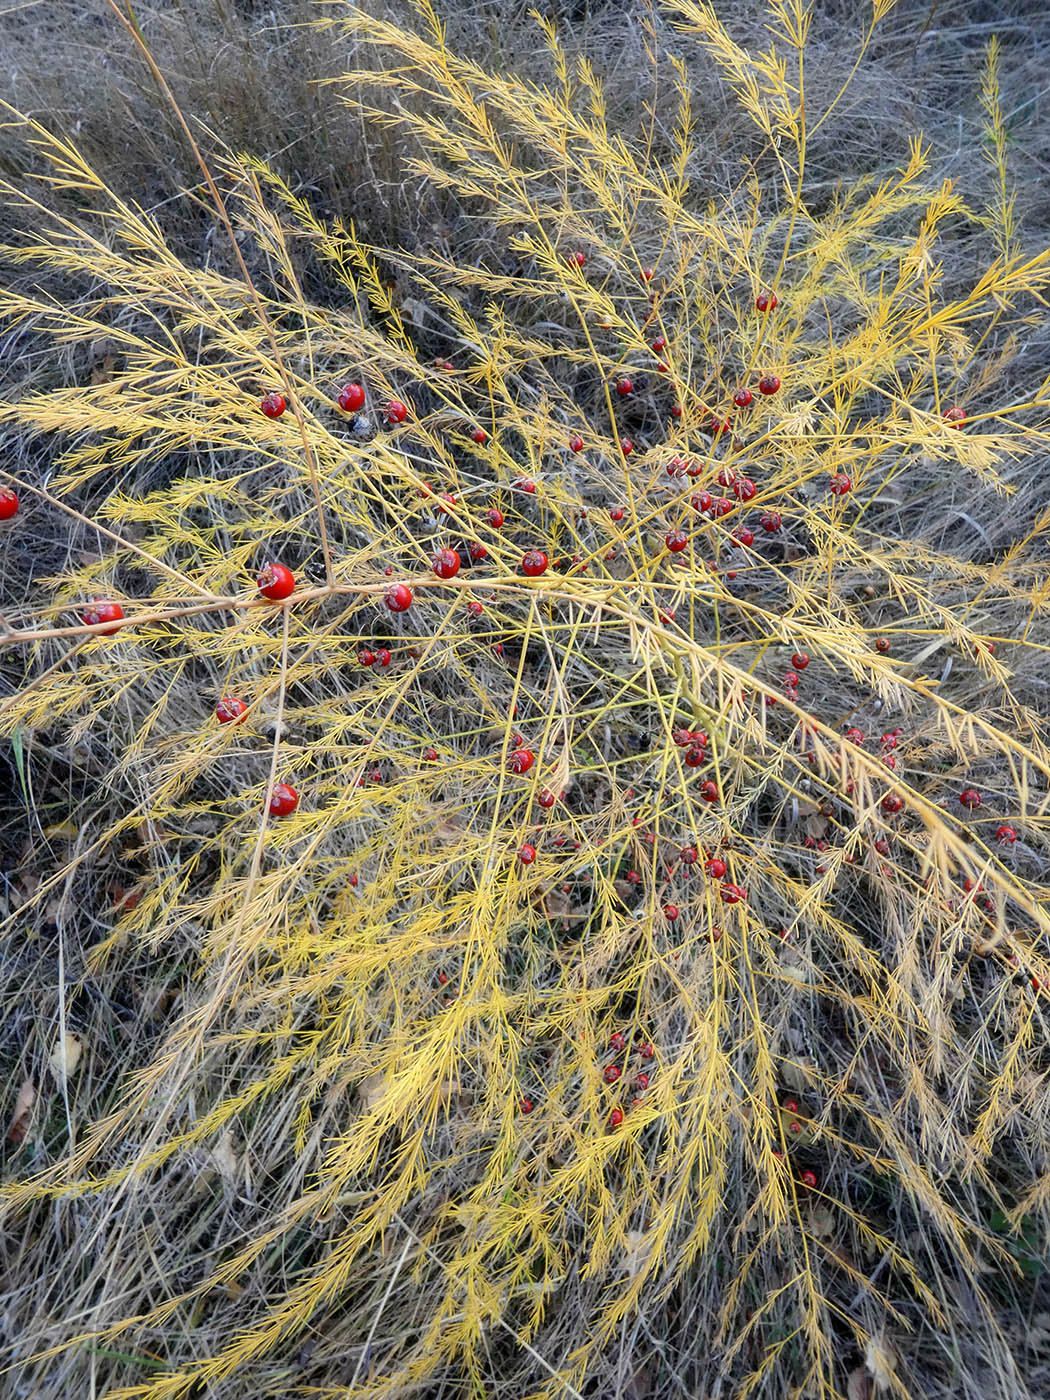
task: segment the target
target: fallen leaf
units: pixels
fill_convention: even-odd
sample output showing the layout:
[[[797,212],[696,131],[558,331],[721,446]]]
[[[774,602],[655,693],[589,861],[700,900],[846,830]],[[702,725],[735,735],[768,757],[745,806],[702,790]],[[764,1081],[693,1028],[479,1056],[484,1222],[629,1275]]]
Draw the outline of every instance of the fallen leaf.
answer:
[[[75,1036],[66,1033],[56,1044],[49,1058],[49,1066],[60,1086],[76,1073],[83,1051],[83,1043]]]
[[[873,1337],[868,1340],[865,1352],[865,1366],[871,1375],[874,1385],[878,1389],[887,1389],[894,1385],[894,1375],[899,1357],[897,1350],[894,1345],[883,1337]]]
[[[241,1159],[235,1149],[232,1129],[226,1129],[209,1153],[210,1160],[217,1170],[225,1185],[232,1188],[239,1180],[241,1173]]]
[[[385,1094],[385,1073],[377,1072],[365,1078],[358,1083],[357,1090],[357,1096],[360,1106],[367,1111],[375,1107],[383,1098]]]
[[[7,1134],[9,1140],[16,1143],[23,1142],[32,1116],[32,1111],[35,1101],[35,1086],[31,1080],[25,1079],[22,1083],[16,1098],[14,1110]]]

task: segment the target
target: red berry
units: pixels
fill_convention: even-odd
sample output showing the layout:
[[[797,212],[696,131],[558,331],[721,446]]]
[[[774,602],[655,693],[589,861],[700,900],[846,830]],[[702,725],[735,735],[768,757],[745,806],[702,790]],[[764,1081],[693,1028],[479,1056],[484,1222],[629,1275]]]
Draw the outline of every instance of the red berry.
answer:
[[[756,298],[755,304],[757,309],[761,312],[771,311],[777,307],[778,303],[778,298],[774,292],[761,292]]]
[[[478,445],[482,445],[487,441],[488,437],[486,430],[479,426],[475,428],[471,435],[472,441]]]
[[[626,1042],[626,1038],[622,1032],[617,1031],[612,1034],[609,1043],[609,1048],[616,1051],[620,1051],[624,1049]]]
[[[610,1064],[604,1069],[603,1076],[606,1083],[615,1083],[621,1076],[622,1071],[618,1065]]]
[[[536,490],[536,486],[535,482],[529,479],[521,479],[514,483],[516,489],[518,489],[528,494],[535,494]]]
[[[651,343],[651,348],[654,354],[659,354],[666,349],[666,340],[663,336],[659,336]]]
[[[758,382],[759,392],[765,396],[774,395],[781,388],[781,382],[778,376],[774,374],[769,374],[762,377]]]
[[[295,590],[295,580],[292,571],[281,563],[267,563],[258,574],[257,583],[260,593],[267,598],[273,600],[284,600]]]
[[[537,577],[545,573],[549,565],[548,556],[543,551],[534,549],[527,552],[523,556],[521,565],[523,573],[529,577]]]
[[[733,402],[739,408],[746,408],[752,403],[753,397],[750,390],[746,388],[741,388],[736,391],[733,396]]]
[[[858,728],[854,727],[850,727],[845,733],[844,737],[851,742],[858,746],[862,744],[864,740],[864,733]]]
[[[747,897],[747,893],[745,889],[734,884],[724,884],[721,888],[721,897],[723,901],[728,904],[735,904],[745,901]]]
[[[760,523],[763,530],[767,533],[774,533],[779,531],[782,525],[782,517],[780,513],[776,511],[765,511],[760,519]]]
[[[542,808],[547,809],[553,806],[557,799],[555,794],[547,788],[540,793],[538,799],[538,803]]]
[[[653,1044],[648,1041],[642,1041],[637,1046],[638,1053],[643,1060],[648,1060],[654,1057],[655,1051]]]
[[[433,747],[429,747],[424,750],[423,755],[424,760],[428,762],[433,762],[437,760],[438,756],[437,752]]]
[[[981,797],[978,791],[969,787],[961,792],[958,799],[961,805],[970,810],[977,808],[981,805]]]
[[[377,667],[382,668],[389,667],[391,660],[391,654],[389,650],[384,648],[379,648],[375,654],[375,662]]]
[[[346,412],[356,412],[364,406],[366,397],[364,389],[360,383],[353,382],[347,384],[340,390],[337,400],[339,408]]]
[[[848,475],[840,473],[832,475],[829,482],[829,488],[832,494],[838,496],[842,496],[852,491],[852,480]]]
[[[956,405],[943,410],[943,418],[949,426],[956,427],[966,421],[966,411]]]
[[[299,802],[299,796],[296,790],[288,784],[278,783],[272,788],[269,799],[269,812],[275,816],[287,816],[295,811]]]
[[[248,707],[244,701],[236,697],[228,696],[220,699],[215,708],[215,716],[220,723],[225,724],[238,721],[246,712]]]
[[[492,507],[488,511],[485,518],[490,526],[495,529],[499,529],[504,524],[505,518],[504,513],[496,507]]]
[[[615,382],[615,387],[618,394],[622,396],[627,396],[631,394],[634,388],[633,382],[628,376],[621,376]]]
[[[792,665],[796,671],[802,671],[809,665],[810,659],[809,655],[803,652],[797,652],[792,655]]]
[[[285,412],[287,405],[284,396],[278,392],[273,391],[266,394],[261,401],[260,407],[265,416],[271,419],[279,418]]]
[[[527,748],[517,748],[510,755],[508,761],[510,770],[517,775],[521,775],[527,772],[532,766],[535,760],[533,752]]]
[[[883,798],[880,805],[885,812],[892,814],[899,813],[902,809],[904,804],[903,799],[899,794],[893,793],[888,793]]]
[[[642,277],[646,282],[651,281],[654,275],[654,270],[650,267],[646,267],[642,269]]]
[[[524,1114],[530,1114],[533,1110],[533,1101],[527,1097],[522,1097],[519,1101],[519,1105],[520,1111]]]
[[[874,644],[877,651],[882,654],[886,654],[890,651],[891,645],[890,640],[884,637],[880,637],[876,639]]]
[[[786,688],[793,689],[799,685],[799,677],[796,671],[787,671],[784,677],[784,684]]]
[[[717,783],[712,780],[707,780],[700,785],[699,793],[702,799],[707,802],[712,803],[718,801],[719,793]]]
[[[706,751],[702,745],[693,742],[685,751],[684,760],[687,766],[695,768],[703,766],[707,759]],[[710,798],[711,802],[717,799],[717,790],[715,786],[715,797]],[[702,793],[707,783],[701,786]]]
[[[404,612],[410,607],[413,601],[413,592],[407,585],[399,583],[388,588],[385,595],[385,601],[388,609],[394,612]]]
[[[622,438],[620,441],[620,448],[622,455],[626,457],[631,455],[633,453],[634,447],[632,440],[628,438]]]
[[[673,904],[668,904],[664,906],[663,912],[668,921],[673,922],[677,920],[679,916],[679,908]]]
[[[806,1170],[801,1173],[800,1178],[801,1182],[806,1186],[812,1188],[816,1188],[818,1184],[818,1176],[811,1170]]]
[[[0,520],[9,520],[19,511],[19,497],[13,489],[3,488],[0,492]]]
[[[751,500],[756,494],[756,487],[753,481],[746,477],[742,477],[733,482],[733,492],[737,499],[742,501]]]
[[[96,625],[102,623],[118,623],[125,616],[122,607],[119,603],[97,600],[81,613],[81,619],[87,625]],[[119,626],[109,626],[99,635],[112,635],[120,630]]]
[[[649,1075],[643,1071],[638,1073],[635,1077],[634,1083],[638,1090],[643,1091],[649,1087],[650,1081]]]
[[[484,613],[483,605],[477,601],[472,601],[467,604],[467,610],[473,618],[479,617]]]
[[[576,250],[568,255],[568,262],[582,268],[586,261],[585,255],[581,250]]]
[[[683,530],[680,529],[669,532],[665,537],[665,544],[668,550],[673,553],[678,553],[686,549],[689,543],[689,537]]]
[[[351,887],[356,887],[359,882],[359,877],[356,873],[350,875],[348,881]],[[447,982],[447,975],[446,980]]]
[[[683,865],[689,866],[693,864],[697,861],[699,854],[697,848],[693,846],[687,846],[680,851],[679,858]]]
[[[363,649],[358,652],[358,661],[363,666],[372,666],[375,660],[375,655],[371,650]]]
[[[629,884],[634,885],[640,884],[641,880],[641,876],[637,871],[632,869],[627,872],[626,879]]]
[[[797,1114],[799,1111],[799,1105],[797,1101],[793,1099],[786,1099],[782,1105],[784,1111],[791,1114]]]
[[[617,522],[623,519],[624,515],[624,511],[622,507],[618,506],[610,508],[609,514],[612,521]]]
[[[473,541],[469,547],[469,553],[472,560],[477,562],[488,556],[488,551],[485,545],[477,541]]]
[[[569,440],[568,445],[571,451],[575,453],[579,453],[583,450],[584,444],[582,437],[578,435],[573,435]]]
[[[535,862],[537,853],[535,847],[527,843],[521,846],[518,853],[519,861],[524,865],[530,865]]]
[[[720,518],[731,512],[733,508],[733,503],[727,498],[716,498],[713,503],[712,512],[715,518]],[[710,567],[714,568],[713,563]]]
[[[623,1111],[617,1107],[611,1110],[608,1121],[610,1127],[618,1127],[623,1122]]]
[[[670,410],[671,416],[676,419],[682,418],[682,406],[679,402],[672,405]]]
[[[447,547],[436,552],[431,561],[433,570],[437,577],[443,579],[451,579],[459,572],[461,565],[461,557],[455,549]]]
[[[408,412],[407,404],[396,398],[388,401],[385,410],[385,421],[388,425],[392,425],[403,422],[407,418]]]
[[[1017,841],[1017,834],[1015,829],[1009,825],[1002,825],[997,830],[997,838],[1000,844],[1006,846],[1011,846]]]
[[[754,540],[753,532],[747,527],[740,527],[733,532],[732,539],[739,545],[743,547],[748,547],[752,545]]]
[[[711,878],[720,880],[725,876],[727,868],[725,861],[717,857],[713,857],[706,864],[706,872]]]

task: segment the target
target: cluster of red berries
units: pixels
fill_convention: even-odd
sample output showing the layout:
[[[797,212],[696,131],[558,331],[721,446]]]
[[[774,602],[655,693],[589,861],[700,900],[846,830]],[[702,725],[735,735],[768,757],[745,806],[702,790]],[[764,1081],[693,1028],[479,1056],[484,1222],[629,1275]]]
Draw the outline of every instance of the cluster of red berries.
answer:
[[[627,1055],[634,1053],[647,1066],[656,1053],[652,1042],[638,1035],[628,1050],[628,1037],[622,1032],[614,1032],[609,1041],[609,1048],[620,1058],[607,1064],[602,1071],[603,1081],[609,1085],[618,1084],[627,1068]],[[652,1072],[648,1068],[635,1071],[631,1079],[631,1086],[634,1092],[628,1103],[628,1108],[638,1106],[644,1102],[644,1094],[651,1084]],[[622,1124],[625,1110],[619,1105],[614,1105],[608,1114],[608,1127],[615,1128]]]

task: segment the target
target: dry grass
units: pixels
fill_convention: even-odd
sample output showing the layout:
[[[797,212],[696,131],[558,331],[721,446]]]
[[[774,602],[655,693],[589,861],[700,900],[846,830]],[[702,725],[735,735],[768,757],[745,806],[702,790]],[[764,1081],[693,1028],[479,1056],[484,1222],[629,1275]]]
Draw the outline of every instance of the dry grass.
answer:
[[[451,16],[447,45],[430,15],[313,7],[136,11],[178,105],[227,141],[197,133],[225,199],[221,219],[132,37],[33,6],[9,17],[15,106],[78,113],[75,146],[23,123],[9,149],[4,349],[14,365],[0,418],[24,509],[4,533],[0,721],[19,815],[7,827],[3,1064],[10,1081],[3,1212],[5,1382],[15,1395],[197,1396],[718,1395],[1040,1397],[1050,1388],[1048,1280],[1046,649],[1047,250],[1041,69],[1038,8],[1004,19],[997,65],[982,11],[892,11],[827,121],[862,43],[849,7],[824,9],[805,48],[806,136],[797,99],[799,10],[725,12],[736,41],[690,0],[673,11],[561,16],[563,46],[522,12]],[[403,427],[356,435],[331,397],[359,374],[377,406],[396,393],[412,410]],[[755,501],[712,519],[689,505],[724,470],[756,481]],[[292,604],[260,604],[249,578],[271,554],[296,569]],[[123,600],[128,625],[110,639],[86,631],[77,604],[100,595]],[[435,546],[480,539],[488,555],[446,583],[428,567]],[[680,859],[690,844],[724,858],[742,903]],[[775,368],[784,387],[738,413],[729,394]],[[270,818],[264,798],[275,779],[301,790],[294,816]],[[243,724],[218,727],[211,708],[226,693],[250,704]],[[282,384],[292,408],[273,423],[258,413],[259,394]],[[684,724],[711,736],[697,769],[673,735]],[[522,550],[543,546],[562,565],[523,580]],[[516,729],[537,757],[524,776],[507,770]],[[392,579],[416,590],[400,617],[381,606]],[[389,670],[357,664],[360,645],[392,649]],[[794,691],[782,678],[797,648],[812,656]],[[89,58],[105,43],[114,56],[101,86]],[[774,284],[782,304],[760,316],[754,294]],[[696,479],[666,473],[674,454],[696,463]],[[682,526],[690,544],[672,557],[663,536]]]

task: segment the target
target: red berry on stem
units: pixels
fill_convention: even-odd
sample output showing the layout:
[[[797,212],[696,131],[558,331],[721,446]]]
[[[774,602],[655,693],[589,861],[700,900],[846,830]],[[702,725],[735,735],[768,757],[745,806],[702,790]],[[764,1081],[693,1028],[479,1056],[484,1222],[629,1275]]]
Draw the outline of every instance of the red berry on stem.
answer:
[[[702,799],[707,802],[713,803],[719,800],[719,792],[717,783],[712,780],[707,780],[700,785],[699,792]]]
[[[829,483],[829,488],[832,494],[838,496],[844,496],[852,491],[852,479],[847,475],[842,473],[832,474]]]
[[[776,374],[769,374],[762,377],[758,382],[759,392],[765,396],[769,396],[778,392],[781,386],[781,380]]]
[[[461,559],[459,553],[454,548],[446,547],[438,551],[432,558],[432,568],[437,577],[443,579],[451,579],[459,572],[461,565]]]
[[[522,1097],[519,1101],[519,1105],[520,1111],[524,1114],[530,1114],[533,1110],[533,1101],[527,1097]]]
[[[238,721],[246,712],[248,707],[244,701],[236,697],[227,696],[220,699],[215,708],[215,715],[220,724],[225,724]]]
[[[634,450],[634,446],[632,440],[628,438],[622,438],[620,441],[620,449],[623,456],[630,456]]]
[[[523,573],[528,577],[537,577],[545,573],[549,565],[548,555],[540,550],[530,550],[524,554],[521,565]]]
[[[579,453],[583,450],[584,444],[582,437],[578,435],[574,435],[570,437],[568,445],[571,451],[575,453]]]
[[[663,913],[669,922],[673,922],[677,920],[680,912],[678,906],[671,904],[664,905]]]
[[[337,400],[339,408],[346,412],[356,412],[364,406],[366,397],[364,389],[360,383],[352,382],[343,386],[339,393]]]
[[[391,654],[389,650],[384,648],[379,648],[375,654],[375,662],[377,667],[384,668],[390,665],[391,659]]]
[[[479,445],[483,445],[488,439],[488,435],[485,429],[479,426],[475,428],[471,435],[472,441]]]
[[[746,408],[752,403],[753,397],[750,390],[746,388],[741,388],[736,391],[733,396],[733,402],[739,408]]]
[[[358,652],[358,661],[363,666],[372,666],[375,660],[375,655],[371,650],[363,649]]]
[[[7,520],[13,518],[19,510],[19,498],[15,491],[9,488],[2,488],[0,492],[0,520]]]
[[[760,519],[760,523],[763,530],[767,533],[774,533],[779,531],[782,525],[782,517],[780,513],[776,511],[765,511]]]
[[[257,576],[257,585],[261,594],[271,600],[282,600],[291,595],[295,587],[294,574],[284,564],[270,562],[264,565]]]
[[[521,846],[518,853],[519,861],[524,865],[530,865],[535,862],[537,853],[535,847],[527,843]]]
[[[958,406],[953,406],[944,410],[943,414],[943,418],[949,426],[957,427],[967,420],[965,410]]]
[[[776,294],[770,291],[765,291],[756,296],[755,306],[759,311],[764,313],[775,309],[779,303]]]
[[[392,425],[403,422],[407,418],[408,412],[407,405],[401,400],[394,398],[387,402],[385,410],[385,420],[388,425]]]
[[[275,816],[287,816],[295,811],[299,802],[299,796],[296,790],[288,784],[278,783],[272,788],[269,799],[269,812]]]
[[[622,1071],[618,1065],[610,1064],[604,1069],[603,1076],[606,1083],[615,1083],[621,1076]]]
[[[521,775],[527,772],[532,766],[535,760],[533,752],[526,748],[518,748],[511,753],[508,760],[510,770],[517,775]]]
[[[119,603],[97,600],[81,613],[81,619],[87,625],[93,626],[102,623],[118,623],[125,616],[122,607]],[[120,630],[119,625],[107,627],[100,635],[112,635]]]
[[[668,550],[673,553],[678,553],[684,551],[687,547],[689,543],[689,537],[683,530],[679,529],[669,532],[665,537],[665,544]]]
[[[608,1121],[610,1127],[616,1128],[623,1123],[623,1111],[617,1107],[611,1110]]]
[[[557,799],[555,794],[547,788],[540,793],[538,799],[538,803],[542,808],[547,809],[553,806]]]
[[[631,394],[634,388],[633,381],[628,376],[620,376],[615,382],[615,387],[618,394],[625,397]]]
[[[264,415],[271,419],[279,418],[285,412],[287,405],[284,397],[280,392],[272,391],[264,396],[260,403],[260,408]]]
[[[413,592],[407,585],[400,583],[387,588],[385,595],[386,606],[393,612],[404,612],[410,607],[413,601]]]
[[[803,652],[797,652],[792,655],[792,665],[796,671],[802,671],[809,665],[810,659],[809,655]]]
[[[505,518],[504,513],[496,507],[493,507],[488,510],[485,517],[488,524],[495,529],[499,529],[504,524]]]
[[[969,810],[973,810],[981,805],[981,797],[978,791],[972,788],[968,788],[961,792],[958,799],[961,805]]]
[[[997,830],[997,839],[1001,845],[1007,846],[1011,846],[1017,841],[1017,834],[1015,829],[1009,825],[1002,825]]]

